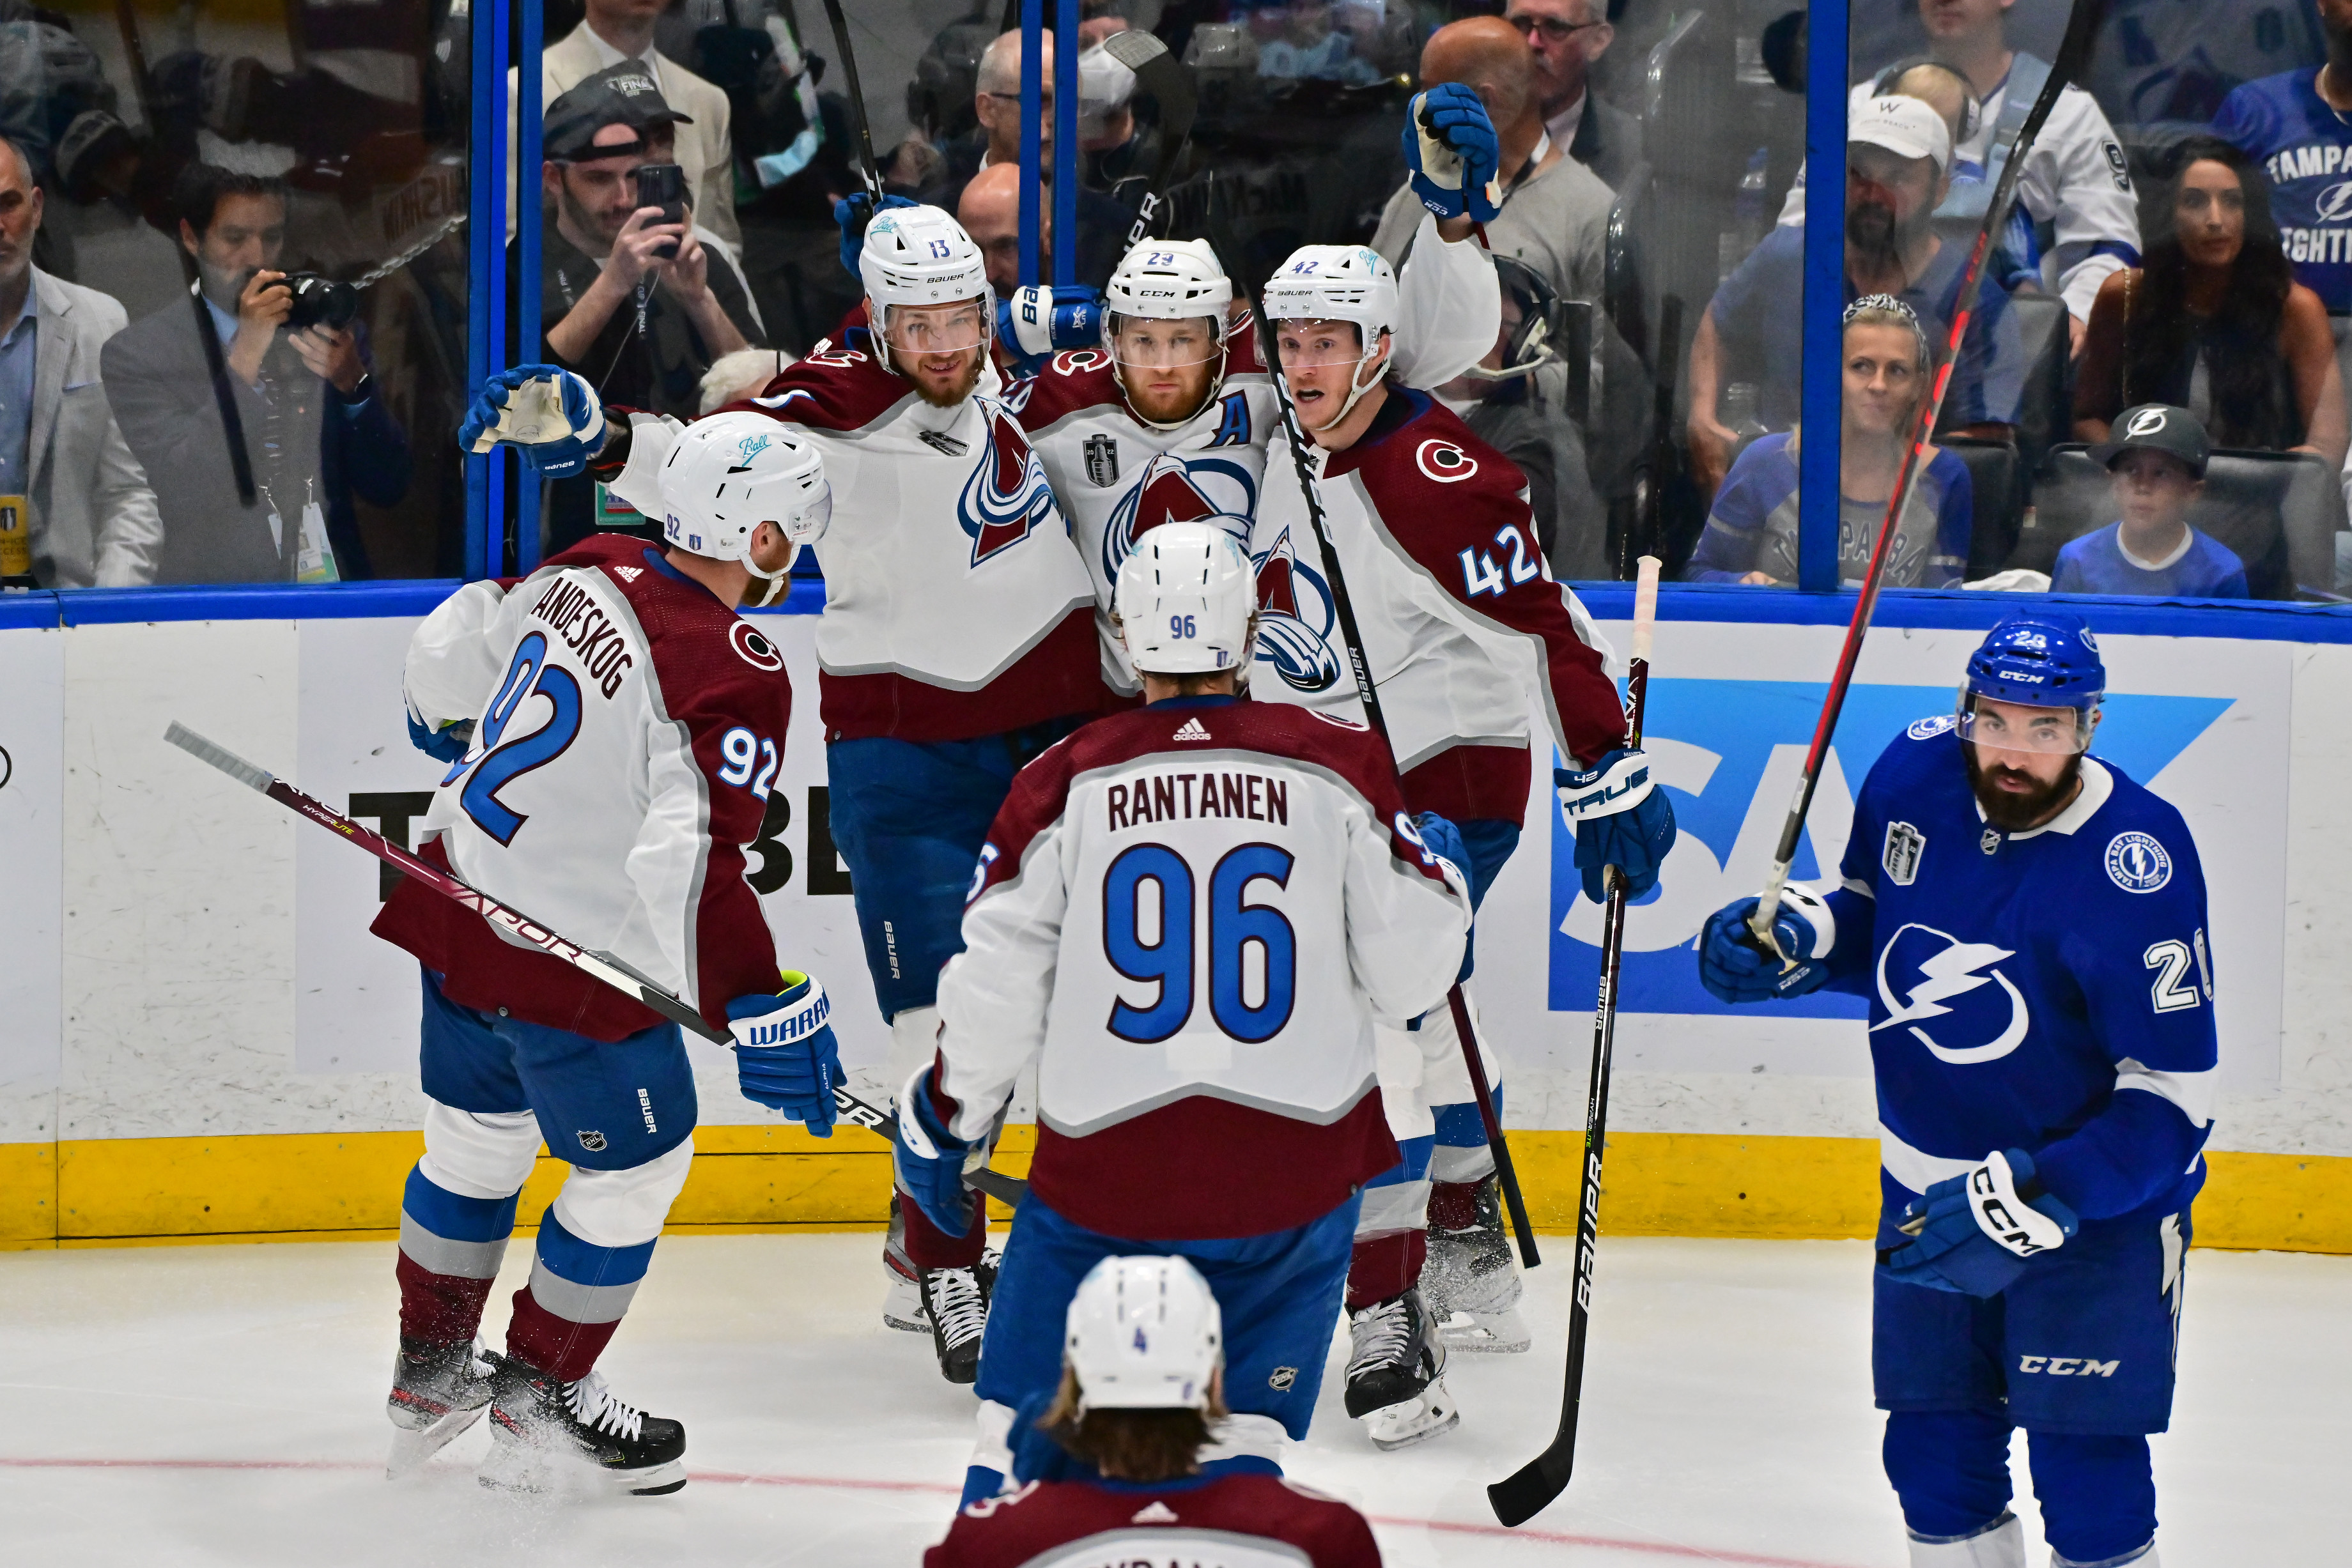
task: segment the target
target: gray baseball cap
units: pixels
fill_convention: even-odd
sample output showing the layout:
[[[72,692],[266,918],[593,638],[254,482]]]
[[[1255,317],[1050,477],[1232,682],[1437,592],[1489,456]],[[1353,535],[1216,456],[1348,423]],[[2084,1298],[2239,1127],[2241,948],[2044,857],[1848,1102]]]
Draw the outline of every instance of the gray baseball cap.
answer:
[[[2125,410],[2112,423],[2109,441],[2092,446],[2088,454],[2104,466],[2112,468],[2117,458],[2129,450],[2159,451],[2186,464],[2200,478],[2207,469],[2210,448],[2207,432],[2193,413],[2178,406],[2149,402]]]
[[[646,131],[663,124],[692,123],[691,119],[667,106],[652,77],[637,61],[625,61],[582,79],[548,106],[543,120],[542,156],[560,162],[623,155],[641,150]],[[637,143],[595,147],[593,140],[598,131],[614,123],[628,126],[637,133]]]

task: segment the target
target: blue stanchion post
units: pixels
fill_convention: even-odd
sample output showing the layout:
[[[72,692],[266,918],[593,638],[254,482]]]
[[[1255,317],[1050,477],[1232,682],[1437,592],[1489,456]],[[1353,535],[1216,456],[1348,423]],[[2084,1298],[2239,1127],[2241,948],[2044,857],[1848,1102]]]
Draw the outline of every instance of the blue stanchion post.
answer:
[[[1799,586],[1807,591],[1833,592],[1839,588],[1840,451],[1842,386],[1842,319],[1846,301],[1844,246],[1849,38],[1849,0],[1811,0],[1807,21],[1806,183],[1802,302],[1803,335],[1801,418]]]
[[[538,193],[541,187],[544,78],[538,64],[545,46],[542,0],[521,0],[516,85],[516,154],[517,299],[514,364],[541,362],[541,252],[542,203]],[[541,503],[543,486],[535,477],[519,466],[514,558],[516,573],[525,576],[536,570],[541,559]]]
[[[491,22],[492,88],[491,138],[488,162],[490,205],[488,226],[473,236],[472,245],[488,253],[489,363],[486,373],[496,373],[509,365],[510,327],[506,242],[509,193],[505,172],[510,166],[508,73],[512,64],[511,16],[508,0],[488,0]],[[515,457],[503,447],[490,455],[486,497],[485,551],[478,575],[494,578],[507,572],[506,540]]]
[[[468,15],[471,107],[468,138],[467,340],[465,395],[467,401],[488,373],[492,359],[490,300],[492,297],[491,267],[495,247],[483,242],[492,232],[493,193],[502,183],[503,172],[488,157],[495,140],[493,122],[499,107],[491,16],[477,3]],[[489,480],[494,458],[467,452],[465,457],[466,512],[461,573],[469,580],[480,578],[489,551]]]
[[[1055,56],[1054,218],[1053,281],[1058,287],[1076,283],[1078,238],[1076,225],[1078,89],[1077,57],[1080,50],[1078,0],[1057,0]]]
[[[1041,204],[1042,166],[1044,0],[1026,0],[1022,8],[1021,103],[1022,107],[1020,244],[1020,281],[1024,287],[1041,283]]]

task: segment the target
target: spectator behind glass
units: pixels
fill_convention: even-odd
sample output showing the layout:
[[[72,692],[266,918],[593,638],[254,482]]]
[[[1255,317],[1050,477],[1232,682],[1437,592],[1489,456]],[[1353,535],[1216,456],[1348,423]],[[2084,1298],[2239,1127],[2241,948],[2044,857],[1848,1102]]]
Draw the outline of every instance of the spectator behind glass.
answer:
[[[1839,573],[1843,586],[1860,585],[1933,372],[1934,350],[1916,314],[1899,301],[1883,294],[1858,300],[1845,311],[1840,460]],[[1722,487],[1685,574],[1687,580],[1790,586],[1798,580],[1800,432],[1758,438],[1740,454]],[[1953,587],[1962,580],[1973,524],[1972,486],[1967,466],[1951,453],[1931,446],[1887,557],[1882,583],[1889,587]]]
[[[1537,59],[1536,80],[1541,117],[1553,141],[1614,191],[1621,190],[1643,157],[1641,121],[1590,89],[1590,68],[1607,50],[1615,35],[1602,0],[1510,0],[1504,18],[1526,38]]]
[[[1020,286],[1019,200],[1022,182],[1019,167],[999,163],[983,170],[964,186],[956,213],[957,220],[983,255],[988,283],[999,299],[1010,298]],[[1050,277],[1050,225],[1040,225],[1040,268]]]
[[[2236,146],[2260,165],[2268,180],[2273,225],[2298,281],[2314,291],[2329,312],[2339,317],[2352,311],[2352,204],[2345,202],[2346,166],[2352,161],[2352,0],[2315,0],[2316,13],[2326,37],[2327,60],[2315,70],[2306,66],[2245,83],[2229,93],[2213,120],[2213,133]]]
[[[665,223],[660,206],[638,206],[636,171],[647,164],[669,162],[671,128],[682,118],[654,91],[640,69],[625,65],[588,77],[548,108],[543,144],[542,319],[546,356],[597,386],[605,403],[691,419],[698,413],[700,379],[715,360],[748,346],[759,328],[745,288],[722,246],[695,222]],[[604,514],[596,481],[585,476],[551,483],[547,524],[550,554],[596,531],[649,526],[624,507]]]
[[[0,507],[15,512],[0,523],[0,576],[29,577],[42,588],[139,585],[152,581],[163,537],[156,499],[113,417],[100,377],[101,346],[126,324],[124,308],[107,295],[53,277],[31,263],[45,204],[22,147],[11,140],[0,144]]]
[[[190,297],[132,323],[106,343],[101,357],[107,394],[133,456],[154,479],[163,536],[157,583],[320,580],[371,576],[353,498],[390,507],[405,495],[411,472],[408,439],[379,394],[362,341],[352,328],[286,329],[293,301],[278,266],[286,245],[287,202],[279,183],[198,162],[182,171],[173,189],[182,246],[196,262],[200,281]],[[253,488],[250,500],[241,494],[236,459],[241,453]]]
[[[1849,119],[1844,285],[1849,306],[1867,294],[1886,294],[1906,304],[1935,342],[1943,343],[1967,266],[1967,249],[1939,240],[1933,213],[1948,190],[1949,127],[1931,107],[1913,98],[1889,96],[1870,99]],[[1777,226],[1720,287],[1699,319],[1690,352],[1691,400],[1688,430],[1694,476],[1706,495],[1720,484],[1738,436],[1717,418],[1718,393],[1729,381],[1759,383],[1759,417],[1768,427],[1786,430],[1797,418],[1801,394],[1803,231]],[[1988,273],[1954,371],[1939,428],[1996,440],[2011,437],[2023,390],[2022,354],[2006,290]]]
[[[2101,286],[2075,394],[2075,434],[2086,442],[2105,441],[2118,407],[2164,402],[2189,409],[2219,447],[2315,452],[2333,466],[2343,464],[2348,440],[2344,391],[2325,307],[2312,290],[2295,282],[2282,249],[2263,177],[2239,148],[2201,136],[2179,144],[2173,177],[2157,195],[2158,233],[2143,267],[2117,273]]]
[[[2247,598],[2250,591],[2244,564],[2234,552],[2189,526],[2186,516],[2202,492],[2210,452],[2207,433],[2193,414],[2180,407],[2147,403],[2124,412],[2116,423],[2120,436],[2094,447],[2091,455],[2109,467],[2120,521],[2069,542],[2060,551],[2051,587],[2053,592],[2201,598]]]

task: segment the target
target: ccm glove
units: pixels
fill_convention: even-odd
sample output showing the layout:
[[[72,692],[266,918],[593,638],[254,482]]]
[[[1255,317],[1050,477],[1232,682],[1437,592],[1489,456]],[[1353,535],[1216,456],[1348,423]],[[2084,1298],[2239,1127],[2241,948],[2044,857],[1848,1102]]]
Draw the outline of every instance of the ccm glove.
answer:
[[[841,263],[852,277],[864,281],[858,263],[866,229],[877,212],[910,207],[919,204],[908,197],[893,195],[882,196],[878,209],[871,193],[862,191],[834,203],[833,216],[842,234],[839,255]]]
[[[1659,869],[1674,844],[1676,832],[1672,807],[1665,794],[1654,787],[1650,759],[1639,749],[1621,748],[1605,755],[1591,770],[1554,769],[1556,790],[1564,819],[1576,833],[1574,863],[1580,872],[1584,894],[1597,904],[1606,902],[1603,867],[1615,865],[1624,880],[1628,900],[1642,898],[1656,884]]]
[[[900,1093],[893,1125],[894,1172],[898,1189],[915,1202],[928,1219],[948,1236],[967,1235],[972,1220],[971,1197],[962,1180],[967,1156],[974,1145],[952,1136],[937,1115],[931,1098],[932,1065],[927,1064],[911,1077]]]
[[[1708,918],[1704,927],[1699,954],[1700,978],[1706,989],[1722,1002],[1738,1004],[1802,996],[1821,988],[1830,977],[1827,956],[1836,939],[1834,915],[1812,889],[1792,884],[1787,887],[1772,927],[1783,953],[1797,962],[1785,968],[1780,957],[1759,946],[1748,925],[1761,900],[1753,896],[1732,902]]]
[[[1410,102],[1402,143],[1412,191],[1424,206],[1441,219],[1465,216],[1480,223],[1493,221],[1500,213],[1501,193],[1496,180],[1499,164],[1499,141],[1481,99],[1468,85],[1449,82],[1419,94]]]
[[[604,444],[607,425],[595,391],[580,375],[550,364],[514,367],[488,379],[466,414],[459,430],[461,447],[475,454],[487,454],[501,444],[516,445],[540,476],[556,480],[580,475]]]
[[[836,1116],[834,1091],[842,1077],[835,1035],[829,1024],[830,1002],[818,981],[804,974],[785,971],[780,994],[740,997],[729,1004],[727,1011],[738,1061],[739,1083],[745,1097],[783,1113],[787,1118],[804,1123],[812,1134],[829,1139]]]
[[[1880,1263],[1890,1278],[1902,1282],[1981,1298],[1997,1295],[2022,1274],[2032,1259],[2059,1248],[2080,1228],[2074,1210],[2042,1187],[2032,1156],[2019,1149],[1991,1153],[1977,1169],[1936,1184],[1906,1208],[1898,1228],[1913,1241],[1880,1253]]]

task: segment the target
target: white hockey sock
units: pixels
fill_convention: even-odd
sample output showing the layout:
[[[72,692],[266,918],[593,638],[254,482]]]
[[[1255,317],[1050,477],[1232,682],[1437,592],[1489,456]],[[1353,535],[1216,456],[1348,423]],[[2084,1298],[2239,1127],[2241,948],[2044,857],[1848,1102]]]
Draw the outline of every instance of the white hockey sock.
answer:
[[[940,1016],[939,1009],[935,1006],[902,1010],[894,1017],[890,1026],[887,1080],[894,1094],[918,1069],[929,1063],[936,1054]]]
[[[1988,1529],[1966,1537],[1930,1540],[1912,1533],[1908,1538],[1910,1568],[2025,1568],[2022,1526],[2013,1514],[2006,1514]]]
[[[2152,1538],[2147,1544],[2134,1552],[2092,1563],[2077,1563],[2060,1554],[2053,1548],[2051,1558],[2052,1568],[2161,1568],[2155,1542]]]

